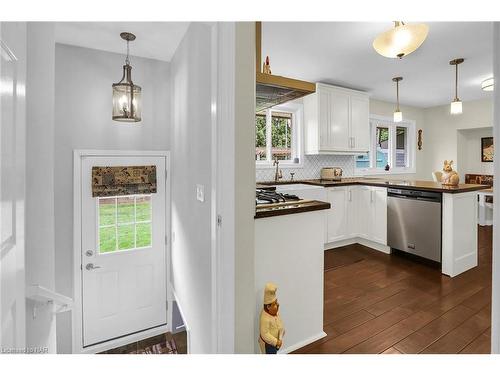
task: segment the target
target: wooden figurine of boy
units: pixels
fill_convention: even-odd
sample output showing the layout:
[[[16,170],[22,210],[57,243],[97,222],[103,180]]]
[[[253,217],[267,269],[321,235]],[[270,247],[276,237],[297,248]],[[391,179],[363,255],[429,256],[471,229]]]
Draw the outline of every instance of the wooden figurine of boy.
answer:
[[[259,345],[262,353],[269,354],[276,354],[283,344],[282,340],[284,333],[284,329],[282,321],[279,315],[279,304],[276,295],[277,286],[271,283],[267,283],[265,286],[264,295],[264,305],[260,317],[260,330]]]

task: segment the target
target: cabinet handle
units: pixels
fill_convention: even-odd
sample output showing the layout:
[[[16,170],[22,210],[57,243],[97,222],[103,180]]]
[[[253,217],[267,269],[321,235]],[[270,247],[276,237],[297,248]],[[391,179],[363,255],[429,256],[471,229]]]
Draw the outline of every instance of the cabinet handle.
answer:
[[[374,191],[372,189],[370,192],[370,200],[372,204],[374,200],[373,199],[373,195]]]
[[[350,189],[348,192],[348,201],[351,202],[352,200],[352,192]]]
[[[355,148],[355,137],[352,137],[352,148]]]

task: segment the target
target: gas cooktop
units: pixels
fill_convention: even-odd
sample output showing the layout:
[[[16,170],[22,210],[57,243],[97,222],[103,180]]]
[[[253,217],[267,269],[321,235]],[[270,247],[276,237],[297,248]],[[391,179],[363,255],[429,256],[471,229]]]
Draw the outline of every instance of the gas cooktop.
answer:
[[[256,205],[269,204],[278,203],[282,203],[292,201],[299,201],[300,199],[298,196],[290,194],[280,193],[273,191],[256,189]]]

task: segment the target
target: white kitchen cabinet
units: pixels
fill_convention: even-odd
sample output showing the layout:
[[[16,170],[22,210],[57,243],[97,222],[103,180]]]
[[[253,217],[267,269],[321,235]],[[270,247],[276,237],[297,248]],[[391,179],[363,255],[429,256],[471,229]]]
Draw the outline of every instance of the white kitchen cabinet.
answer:
[[[385,246],[387,242],[387,188],[359,185],[348,186],[327,188],[327,200],[331,204],[331,208],[327,213],[327,243],[357,238],[368,240],[379,244]]]
[[[348,223],[350,237],[359,237],[368,238],[369,224],[370,195],[371,191],[369,186],[356,185],[349,187],[348,199],[349,201],[348,208]]]
[[[343,187],[327,188],[327,201],[331,204],[331,208],[327,212],[327,243],[345,239],[349,237],[348,228],[348,187]]]
[[[353,90],[322,84],[317,84],[316,93],[306,96],[303,100],[304,104],[305,154],[355,154],[369,151],[369,139],[370,135],[369,124],[369,101],[368,94]]]
[[[387,245],[387,189],[382,187],[370,187],[370,211],[369,222],[370,220],[369,228],[368,239],[383,245]]]

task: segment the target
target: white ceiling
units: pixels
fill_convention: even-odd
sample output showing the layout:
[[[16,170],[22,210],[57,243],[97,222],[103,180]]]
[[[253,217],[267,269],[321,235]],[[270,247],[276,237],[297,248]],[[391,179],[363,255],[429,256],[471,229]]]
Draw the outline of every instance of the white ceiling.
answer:
[[[126,42],[121,39],[119,34],[124,31],[132,32],[136,35],[137,39],[130,43],[130,55],[161,60],[166,61],[170,61],[176,49],[183,37],[190,22],[56,22],[55,32],[56,42],[118,53],[126,54]]]
[[[395,102],[395,87],[391,77],[402,76],[403,80],[400,84],[400,100],[402,104],[424,107],[430,107],[449,103],[454,95],[454,71],[448,60],[460,57],[465,58],[465,62],[459,67],[459,96],[462,101],[472,100],[489,97],[493,94],[481,90],[480,85],[482,80],[492,76],[492,24],[485,22],[429,22],[429,36],[419,49],[401,60],[386,58],[376,53],[372,46],[373,39],[380,33],[391,28],[393,23],[341,22],[264,22],[262,26],[262,51],[263,59],[269,54],[272,73],[315,82],[324,82],[371,92],[373,98]]]

